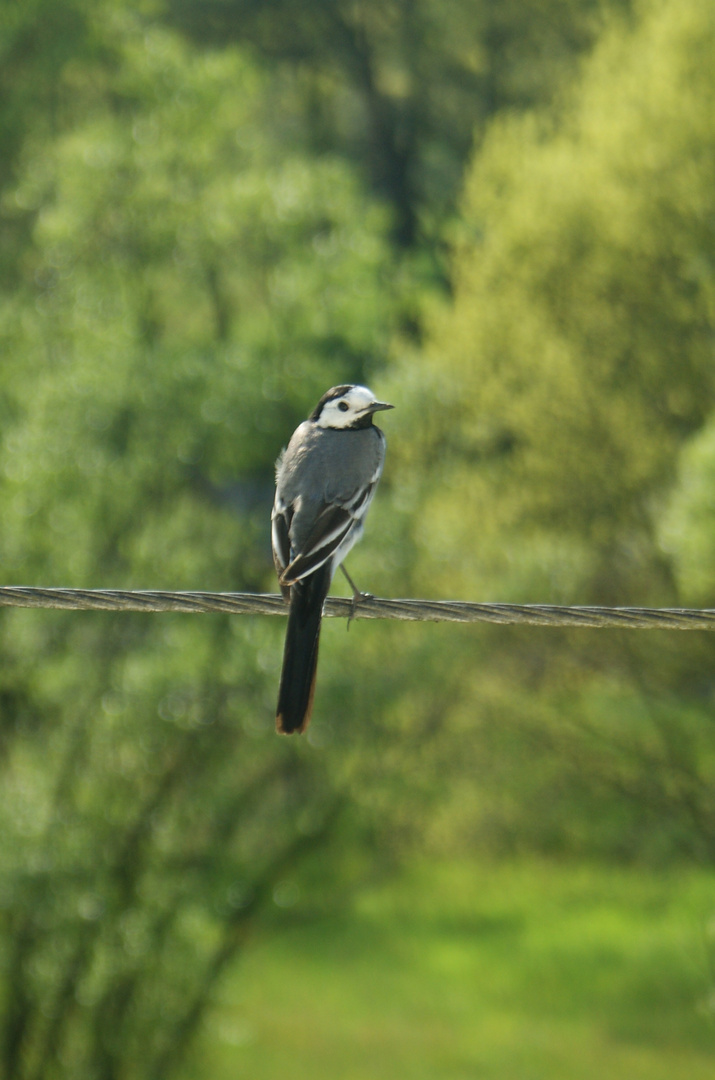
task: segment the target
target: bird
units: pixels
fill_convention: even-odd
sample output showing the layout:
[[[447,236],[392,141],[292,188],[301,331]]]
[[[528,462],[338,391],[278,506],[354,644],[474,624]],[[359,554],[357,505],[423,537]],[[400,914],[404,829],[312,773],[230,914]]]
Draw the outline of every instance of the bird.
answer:
[[[304,733],[308,725],[313,705],[323,604],[338,566],[362,535],[364,520],[383,470],[386,448],[385,434],[373,423],[374,414],[395,407],[376,398],[372,391],[362,385],[348,384],[332,387],[323,395],[309,417],[298,426],[276,463],[276,490],[271,519],[272,552],[281,590],[289,606],[288,620],[276,713],[276,729],[280,734]],[[343,566],[343,570],[352,588],[354,606],[362,596]]]

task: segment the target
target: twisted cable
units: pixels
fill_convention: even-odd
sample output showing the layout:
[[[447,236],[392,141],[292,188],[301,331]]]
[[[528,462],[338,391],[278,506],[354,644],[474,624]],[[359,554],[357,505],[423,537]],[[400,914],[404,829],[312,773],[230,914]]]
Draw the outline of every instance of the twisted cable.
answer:
[[[328,597],[324,614],[328,617],[347,617],[412,621],[439,621],[540,626],[653,629],[715,630],[715,609],[570,606],[535,604],[479,603],[457,601],[381,598],[364,595],[354,607],[351,598]],[[148,591],[101,589],[41,588],[18,586],[0,587],[0,607],[47,608],[70,610],[207,613],[212,612],[248,615],[286,615],[288,608],[280,594]]]

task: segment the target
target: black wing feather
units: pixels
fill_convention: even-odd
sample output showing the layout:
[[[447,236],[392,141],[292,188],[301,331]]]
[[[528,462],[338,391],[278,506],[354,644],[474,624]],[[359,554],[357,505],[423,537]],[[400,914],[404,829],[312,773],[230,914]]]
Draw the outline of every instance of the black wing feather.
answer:
[[[355,523],[352,513],[343,507],[332,504],[324,507],[318,516],[301,550],[284,570],[281,579],[284,584],[291,584],[309,574],[330,559]]]

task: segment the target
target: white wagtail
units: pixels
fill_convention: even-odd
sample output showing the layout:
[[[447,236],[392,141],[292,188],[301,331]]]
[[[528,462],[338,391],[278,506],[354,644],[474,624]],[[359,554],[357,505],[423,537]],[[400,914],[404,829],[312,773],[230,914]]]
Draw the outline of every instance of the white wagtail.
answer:
[[[322,610],[335,571],[362,534],[364,519],[383,470],[386,442],[383,432],[372,423],[374,413],[394,407],[379,400],[364,386],[344,385],[332,388],[321,399],[307,421],[300,424],[276,464],[276,490],[272,519],[272,543],[274,560],[283,596],[290,604],[278,701],[276,725],[279,733],[305,732],[311,714],[315,684]],[[343,567],[356,600],[360,595]]]

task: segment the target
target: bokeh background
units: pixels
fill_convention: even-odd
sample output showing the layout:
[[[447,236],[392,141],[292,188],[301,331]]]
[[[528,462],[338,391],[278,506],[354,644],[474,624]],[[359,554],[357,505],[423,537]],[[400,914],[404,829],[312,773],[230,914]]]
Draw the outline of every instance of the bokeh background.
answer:
[[[275,591],[268,530],[275,456],[329,385],[359,380],[398,407],[383,420],[389,443],[386,473],[350,570],[362,587],[381,595],[532,602],[715,606],[715,10],[709,0],[262,0],[4,0],[0,9],[0,546],[3,585]],[[715,1066],[715,636],[702,633],[546,629],[326,622],[314,719],[307,738],[278,739],[272,730],[284,625],[281,619],[4,610],[0,616],[0,1076],[5,1080],[223,1080],[228,1077],[435,1080],[711,1080]]]

